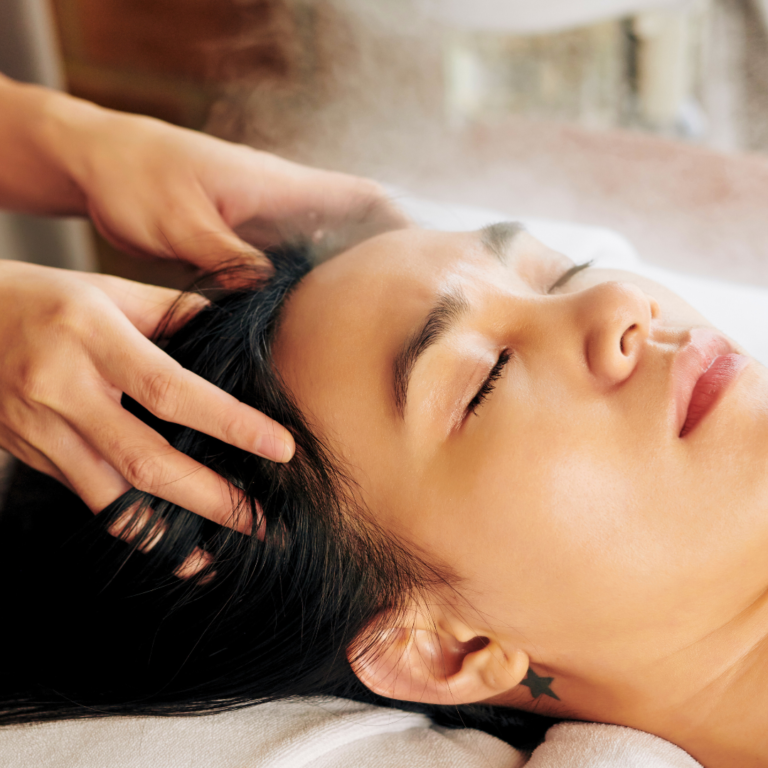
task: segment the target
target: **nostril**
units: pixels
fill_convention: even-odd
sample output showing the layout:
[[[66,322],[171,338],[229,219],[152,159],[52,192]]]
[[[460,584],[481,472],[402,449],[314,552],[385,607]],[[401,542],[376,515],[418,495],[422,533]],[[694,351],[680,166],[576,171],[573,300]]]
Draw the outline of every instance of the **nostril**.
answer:
[[[629,334],[637,328],[637,324],[633,324],[627,328],[622,336],[620,340],[620,347],[622,354],[626,355],[625,346],[625,340]]]

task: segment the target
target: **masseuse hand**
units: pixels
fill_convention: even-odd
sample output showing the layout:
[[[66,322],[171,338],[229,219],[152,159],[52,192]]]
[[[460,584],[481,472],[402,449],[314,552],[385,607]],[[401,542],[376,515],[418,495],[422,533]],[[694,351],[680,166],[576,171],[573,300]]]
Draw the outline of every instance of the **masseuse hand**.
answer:
[[[184,370],[146,339],[176,293],[96,275],[80,275],[7,262],[1,265],[0,285],[0,445],[35,467],[66,481],[95,512],[133,485],[222,523],[230,516],[231,491],[217,476],[174,451],[159,436],[120,408],[120,392],[126,392],[159,417],[195,428],[273,460],[289,460],[294,444],[288,431]],[[374,184],[353,177],[301,167],[273,156],[145,118],[120,114],[41,88],[20,85],[0,76],[0,206],[35,213],[90,214],[104,236],[125,251],[149,256],[181,259],[211,270],[223,262],[260,260],[260,253],[233,234],[232,228],[250,220],[257,223],[250,231],[273,243],[291,222],[292,232],[318,237],[337,221],[351,220],[359,223],[359,237],[406,223]]]
[[[0,206],[32,213],[90,215],[100,232],[118,248],[135,255],[179,259],[209,270],[228,260],[245,261],[259,260],[259,251],[236,236],[232,230],[248,221],[248,237],[257,247],[283,241],[286,237],[298,235],[322,240],[323,235],[344,225],[346,243],[409,223],[374,182],[349,175],[304,167],[269,154],[147,118],[107,110],[67,95],[32,86],[22,86],[0,75]]]
[[[120,406],[124,391],[161,418],[200,430],[243,449],[278,460],[288,460],[293,448],[290,434],[270,419],[181,367],[148,340],[179,292],[107,276],[77,273],[11,261],[0,262],[0,444],[30,466],[54,476],[75,491],[95,513],[134,485],[218,522],[227,523],[232,512],[231,490],[217,474],[172,448],[161,436]],[[201,304],[194,297],[177,317],[180,323]]]

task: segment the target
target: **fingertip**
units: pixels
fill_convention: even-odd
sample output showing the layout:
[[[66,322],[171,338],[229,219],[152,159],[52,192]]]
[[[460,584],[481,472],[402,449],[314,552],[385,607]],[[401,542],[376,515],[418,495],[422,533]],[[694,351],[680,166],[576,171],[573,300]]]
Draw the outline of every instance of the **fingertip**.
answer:
[[[266,516],[259,505],[257,523],[253,532],[253,534],[259,541],[264,542],[266,537]]]
[[[265,253],[227,228],[226,229],[207,232],[193,239],[175,245],[175,255],[205,271],[217,272],[221,270],[240,268],[252,268],[267,269],[272,266]]]
[[[281,435],[269,434],[263,434],[259,436],[254,451],[257,455],[278,463],[286,463],[292,458],[295,452],[295,443],[291,434],[286,429],[281,429]]]
[[[273,274],[275,268],[265,253],[248,246],[238,250],[229,250],[219,254],[219,258],[209,265],[218,284],[225,289],[237,289],[251,286],[255,279],[263,279]]]
[[[268,262],[265,253],[233,233],[225,232],[221,238],[220,247],[219,260],[223,262],[240,263],[250,265],[262,265]]]
[[[180,579],[185,580],[190,578],[211,565],[213,561],[213,556],[208,552],[198,547],[196,547],[190,555],[185,559],[183,563],[174,570],[174,575]]]
[[[292,459],[295,454],[295,442],[293,437],[286,429],[285,440],[283,448],[283,456],[280,463],[286,463]]]
[[[248,266],[262,266],[269,262],[263,252],[248,245],[243,243],[242,247],[229,253],[229,259],[233,262],[238,262]],[[226,257],[223,259],[226,261]]]

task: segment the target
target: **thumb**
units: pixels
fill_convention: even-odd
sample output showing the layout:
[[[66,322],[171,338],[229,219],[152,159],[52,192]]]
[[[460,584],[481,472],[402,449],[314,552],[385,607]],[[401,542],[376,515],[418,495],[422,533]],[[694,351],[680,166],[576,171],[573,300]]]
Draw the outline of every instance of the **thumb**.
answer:
[[[224,288],[231,289],[251,285],[255,277],[269,275],[273,272],[273,265],[264,253],[239,237],[222,222],[216,229],[202,231],[172,243],[171,246],[177,258],[198,267],[203,273],[212,273],[217,284]]]
[[[206,272],[215,271],[227,266],[271,267],[270,262],[262,252],[236,234],[224,220],[215,205],[200,189],[197,194],[192,195],[183,202],[171,213],[163,216],[158,239],[159,251],[165,251],[167,256],[193,265]]]
[[[271,263],[264,253],[239,237],[222,222],[214,229],[199,232],[172,243],[173,251],[179,259],[192,264],[205,271],[214,271],[225,266],[241,266],[270,267]]]

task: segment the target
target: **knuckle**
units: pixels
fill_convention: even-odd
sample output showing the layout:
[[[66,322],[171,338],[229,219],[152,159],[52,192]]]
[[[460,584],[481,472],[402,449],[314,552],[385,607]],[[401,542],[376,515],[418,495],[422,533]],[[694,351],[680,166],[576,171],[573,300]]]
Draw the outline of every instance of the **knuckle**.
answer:
[[[41,314],[40,323],[34,329],[34,347],[27,346],[22,354],[16,354],[11,362],[14,370],[14,386],[24,399],[30,402],[45,403],[56,388],[64,372],[71,376],[73,357],[78,357],[78,352],[95,332],[96,325],[87,309],[74,300],[63,297],[58,297],[47,305]]]
[[[16,377],[15,386],[21,397],[28,405],[45,402],[50,389],[49,378],[46,373],[44,366],[35,361],[25,361],[25,364],[19,366],[16,371]]]
[[[100,293],[95,287],[83,283],[76,296],[64,296],[59,298],[51,308],[51,322],[62,335],[72,338],[81,339],[91,337],[100,326],[94,322],[94,316],[93,309],[94,303],[98,304],[101,298]]]
[[[164,468],[160,459],[154,455],[135,452],[125,457],[120,467],[120,471],[126,481],[136,489],[155,494],[163,484],[165,476]]]
[[[139,386],[139,401],[160,418],[167,420],[173,420],[180,408],[180,401],[182,376],[181,372],[157,371],[145,374]]]
[[[219,419],[221,434],[221,439],[226,443],[230,445],[236,445],[244,442],[255,441],[258,436],[257,431],[245,426],[242,418],[235,417],[227,415],[223,416]]]

